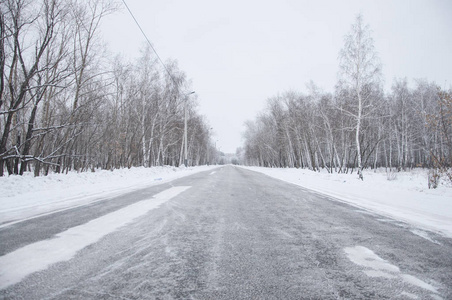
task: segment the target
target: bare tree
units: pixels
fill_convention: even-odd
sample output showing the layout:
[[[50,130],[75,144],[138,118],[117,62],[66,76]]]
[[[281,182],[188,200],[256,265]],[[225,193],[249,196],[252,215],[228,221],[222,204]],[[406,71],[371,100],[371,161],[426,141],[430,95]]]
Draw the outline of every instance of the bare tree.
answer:
[[[142,58],[134,64],[114,59],[113,64],[105,54],[99,33],[102,18],[118,9],[115,0],[5,0],[0,3],[0,177],[7,170],[9,174],[22,174],[27,171],[34,171],[35,176],[52,172],[84,171],[99,168],[114,168],[171,164],[178,165],[181,154],[183,123],[183,90],[190,90],[190,83],[175,61],[171,61],[164,67],[159,67],[148,48]],[[209,157],[214,157],[210,131],[207,121],[197,113],[195,102],[192,98],[188,103],[189,126],[188,139],[191,164],[208,163]]]
[[[339,89],[349,91],[348,95],[354,103],[352,109],[345,112],[355,119],[355,139],[357,156],[358,172],[359,178],[363,179],[362,169],[363,169],[360,137],[363,120],[369,117],[372,112],[372,98],[374,90],[379,88],[381,73],[381,65],[375,49],[369,26],[363,24],[363,19],[361,15],[357,15],[355,23],[352,26],[349,34],[345,36],[345,42],[344,47],[340,52],[340,73]]]
[[[21,0],[10,0],[1,3],[3,12],[7,13],[1,17],[2,36],[2,85],[6,80],[8,88],[7,94],[2,91],[0,102],[0,108],[6,104],[0,114],[7,115],[2,127],[3,131],[0,143],[0,175],[2,177],[5,163],[10,174],[19,172],[18,167],[20,159],[26,159],[30,148],[30,141],[38,103],[40,102],[46,89],[52,82],[44,82],[42,73],[55,67],[58,60],[45,60],[46,52],[57,34],[57,27],[61,24],[64,7],[57,4],[57,0],[48,0],[37,3]],[[25,152],[21,153],[23,146],[23,141],[20,128],[22,120],[18,120],[19,112],[24,113],[31,102],[33,107],[29,120],[25,140]],[[16,132],[16,140],[11,142],[10,138],[12,132]],[[7,75],[4,69],[6,65]],[[22,167],[20,173],[24,173]]]
[[[445,175],[448,181],[452,183],[452,91],[444,91],[438,88],[438,110],[436,114],[428,115],[428,126],[438,132],[437,141],[435,147],[430,150],[430,154],[432,163],[429,179],[429,187],[437,188],[440,176]]]

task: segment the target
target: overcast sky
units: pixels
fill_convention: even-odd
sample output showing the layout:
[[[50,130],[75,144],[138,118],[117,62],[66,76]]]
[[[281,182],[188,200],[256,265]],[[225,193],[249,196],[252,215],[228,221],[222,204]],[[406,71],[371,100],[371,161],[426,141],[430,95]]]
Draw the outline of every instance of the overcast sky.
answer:
[[[332,92],[337,79],[338,63],[338,54],[343,45],[343,40],[358,13],[362,13],[364,22],[371,27],[376,48],[382,61],[385,89],[389,90],[394,78],[425,78],[449,89],[452,82],[452,0],[414,0],[337,1],[257,0],[230,0],[226,1],[204,0],[125,0],[162,59],[176,59],[180,67],[192,81],[199,105],[199,111],[206,116],[213,129],[217,148],[231,154],[242,144],[241,136],[244,122],[255,117],[266,106],[266,99],[288,90],[306,91],[306,84],[311,80],[325,91]],[[110,51],[114,53],[121,52],[126,58],[135,59],[139,54],[145,40],[125,8],[104,20],[102,33]]]

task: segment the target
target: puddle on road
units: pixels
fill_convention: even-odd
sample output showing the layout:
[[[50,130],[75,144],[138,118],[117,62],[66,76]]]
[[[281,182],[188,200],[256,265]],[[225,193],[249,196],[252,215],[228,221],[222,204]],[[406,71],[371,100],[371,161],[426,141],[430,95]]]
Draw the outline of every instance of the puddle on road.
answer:
[[[430,292],[433,299],[442,299],[439,295],[437,288],[411,275],[402,273],[398,267],[391,264],[377,255],[371,250],[362,246],[356,246],[354,247],[348,247],[344,249],[345,252],[350,261],[364,268],[363,272],[370,277],[380,277],[390,279],[399,279],[411,285],[421,288]],[[402,295],[409,296],[407,295],[416,296],[403,290]],[[413,299],[417,299],[414,296]]]

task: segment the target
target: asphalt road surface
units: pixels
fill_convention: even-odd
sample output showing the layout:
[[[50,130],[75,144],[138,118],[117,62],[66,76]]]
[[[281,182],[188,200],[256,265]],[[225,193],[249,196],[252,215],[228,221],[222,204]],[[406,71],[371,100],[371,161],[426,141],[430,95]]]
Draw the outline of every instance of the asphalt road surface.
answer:
[[[414,228],[406,224],[358,209],[317,193],[238,167],[226,166],[93,204],[29,220],[0,229],[0,258],[42,241],[56,240],[55,235],[72,228],[121,210],[175,186],[190,187],[159,206],[76,252],[75,257],[52,264],[44,270],[33,272],[18,282],[0,289],[0,299],[452,299],[452,239]],[[32,265],[42,258],[31,255],[22,260]]]

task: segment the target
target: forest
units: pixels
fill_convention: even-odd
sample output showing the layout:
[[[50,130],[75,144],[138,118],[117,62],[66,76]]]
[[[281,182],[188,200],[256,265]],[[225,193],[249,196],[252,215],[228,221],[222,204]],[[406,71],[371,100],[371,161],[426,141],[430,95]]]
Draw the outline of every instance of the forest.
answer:
[[[54,172],[83,171],[101,169],[129,168],[133,166],[180,165],[184,164],[184,117],[187,117],[187,148],[190,165],[208,164],[216,154],[207,120],[197,112],[196,94],[192,95],[190,81],[174,60],[169,60],[163,66],[149,47],[144,47],[140,58],[131,63],[118,56],[111,57],[103,43],[100,32],[100,25],[104,17],[119,10],[118,3],[110,0],[6,0],[0,2],[0,135],[0,177],[9,174],[22,174],[28,171],[34,172],[35,176],[44,175]]]
[[[174,59],[161,64],[149,46],[143,47],[140,58],[133,61],[109,54],[103,43],[100,28],[102,18],[119,10],[119,3],[111,0],[5,0],[0,2],[0,176],[33,172],[37,176],[63,172],[165,165],[181,166],[184,162],[184,121],[187,116],[187,147],[188,165],[216,163],[218,153],[215,148],[210,127],[206,119],[199,114],[190,81]],[[416,79],[412,87],[407,78],[395,79],[389,92],[383,89],[382,63],[375,48],[370,28],[359,14],[344,38],[343,48],[339,52],[338,80],[333,93],[325,92],[312,81],[307,86],[307,93],[287,91],[267,99],[267,108],[254,119],[245,124],[244,143],[241,153],[241,163],[255,166],[308,168],[315,171],[323,168],[331,172],[345,173],[356,172],[363,179],[362,169],[384,167],[390,172],[420,167],[430,169],[430,182],[434,187],[442,175],[452,180],[452,91],[424,79]]]
[[[307,86],[307,93],[288,91],[269,98],[265,109],[253,120],[247,122],[244,137],[243,157],[245,164],[268,167],[284,167],[307,168],[315,171],[323,168],[332,173],[347,173],[356,171],[360,179],[363,179],[362,169],[385,167],[389,173],[419,167],[430,169],[429,182],[434,188],[438,183],[439,177],[443,175],[452,182],[452,92],[424,79],[414,80],[414,87],[410,87],[406,78],[395,79],[389,92],[383,91],[382,65],[372,39],[370,27],[364,23],[362,15],[358,15],[348,34],[344,38],[344,44],[339,54],[339,64],[338,79],[334,93],[324,92],[311,81]]]

